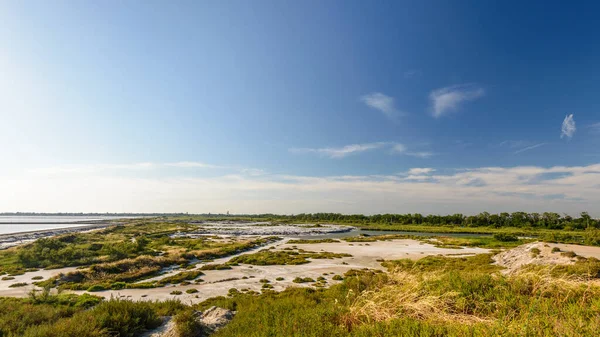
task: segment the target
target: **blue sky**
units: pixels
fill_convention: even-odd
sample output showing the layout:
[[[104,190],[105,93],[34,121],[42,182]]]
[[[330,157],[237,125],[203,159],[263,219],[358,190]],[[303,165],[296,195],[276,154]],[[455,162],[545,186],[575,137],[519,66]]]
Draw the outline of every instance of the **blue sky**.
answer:
[[[442,213],[516,210],[576,212],[589,210],[600,201],[600,104],[597,98],[600,54],[598,4],[591,2],[571,3],[544,1],[490,3],[483,1],[396,1],[372,3],[361,1],[173,1],[104,1],[99,3],[68,1],[7,1],[0,3],[0,42],[4,47],[0,57],[0,185],[4,185],[0,211],[111,211],[268,212],[289,213],[327,211],[350,213],[402,212]]]

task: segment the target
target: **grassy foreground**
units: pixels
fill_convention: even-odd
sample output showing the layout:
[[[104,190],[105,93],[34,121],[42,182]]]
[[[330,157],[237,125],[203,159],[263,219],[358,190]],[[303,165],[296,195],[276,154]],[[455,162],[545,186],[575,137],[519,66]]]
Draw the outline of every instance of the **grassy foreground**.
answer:
[[[201,304],[200,308],[216,305],[239,311],[234,320],[215,336],[439,336],[593,336],[600,328],[600,284],[589,279],[598,276],[600,261],[593,259],[582,261],[573,266],[561,267],[559,273],[549,268],[531,268],[511,276],[503,276],[498,273],[499,267],[490,264],[491,255],[480,255],[473,257],[461,258],[428,257],[418,261],[402,260],[385,263],[390,273],[362,271],[348,273],[342,283],[323,290],[292,288],[280,293],[268,292],[258,296],[236,293],[233,297],[212,299]]]

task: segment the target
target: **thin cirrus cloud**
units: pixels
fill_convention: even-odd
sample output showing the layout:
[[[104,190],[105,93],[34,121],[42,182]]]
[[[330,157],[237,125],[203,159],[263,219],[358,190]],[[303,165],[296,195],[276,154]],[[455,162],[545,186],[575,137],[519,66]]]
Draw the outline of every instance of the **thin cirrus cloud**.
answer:
[[[538,148],[542,146],[546,145],[546,143],[540,143],[525,147],[514,152],[514,154],[518,154],[524,152]]]
[[[289,149],[290,152],[295,153],[301,154],[306,153],[314,153],[323,156],[331,158],[343,158],[350,155],[356,154],[373,150],[379,149],[390,144],[387,142],[376,142],[372,143],[354,144],[339,147],[310,148],[293,148]]]
[[[306,148],[290,148],[289,152],[297,154],[317,154],[321,156],[334,159],[338,159],[357,154],[382,149],[388,149],[391,154],[405,155],[423,158],[428,158],[435,154],[431,152],[414,152],[408,151],[408,148],[403,144],[395,142],[375,142],[371,143],[352,144],[341,147]]]
[[[596,122],[598,123],[594,123],[586,126],[589,128],[592,133],[600,133],[600,122]]]
[[[374,92],[360,97],[360,100],[368,106],[381,112],[387,117],[394,120],[399,116],[405,115],[404,113],[398,110],[395,105],[395,99],[382,93],[378,92]]]
[[[442,117],[450,112],[458,110],[462,104],[476,99],[483,96],[485,94],[485,90],[480,86],[473,84],[462,84],[432,90],[429,96],[431,103],[432,113],[435,118]]]
[[[565,138],[571,139],[575,133],[576,131],[576,125],[573,114],[568,114],[563,121],[561,127],[561,139],[567,137]]]

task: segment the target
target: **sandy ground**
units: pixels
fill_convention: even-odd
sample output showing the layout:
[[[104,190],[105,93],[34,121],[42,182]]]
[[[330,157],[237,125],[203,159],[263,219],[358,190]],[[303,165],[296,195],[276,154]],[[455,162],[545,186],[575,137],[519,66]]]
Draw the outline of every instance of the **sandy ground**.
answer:
[[[325,277],[330,285],[339,282],[331,279],[336,274],[342,275],[350,269],[374,268],[383,269],[378,260],[384,259],[388,260],[404,258],[418,259],[430,255],[452,255],[488,253],[488,250],[479,248],[449,249],[437,248],[432,245],[413,240],[399,240],[364,243],[350,243],[342,241],[338,243],[304,244],[287,245],[287,239],[275,243],[258,249],[269,249],[272,245],[276,249],[283,249],[294,246],[309,251],[320,252],[349,253],[353,256],[336,259],[313,259],[309,264],[284,266],[277,265],[271,266],[255,266],[245,265],[235,266],[230,270],[212,270],[204,271],[205,275],[201,277],[205,282],[183,286],[179,285],[148,289],[127,289],[116,291],[106,291],[93,293],[107,298],[114,297],[130,298],[136,300],[161,300],[175,298],[179,299],[185,303],[196,303],[212,297],[226,295],[231,288],[260,291],[262,286],[260,279],[269,279],[275,290],[280,291],[290,286],[309,287],[310,283],[298,284],[291,281],[296,277],[309,277],[315,279],[320,276]],[[1,287],[0,296],[26,296],[28,288],[11,288]],[[234,256],[215,260],[210,263],[225,263]],[[153,279],[160,279],[179,271],[175,270],[167,274],[159,276]],[[199,290],[194,294],[188,294],[184,292],[191,288]],[[183,295],[170,295],[173,290],[183,291]],[[21,278],[30,280],[34,273],[28,273]],[[275,281],[279,277],[283,277],[284,281]],[[54,270],[54,274],[65,270]],[[10,289],[10,293],[5,293],[6,289]],[[18,281],[13,279],[10,283]]]
[[[243,253],[246,254],[273,247],[278,251],[292,246],[309,251],[318,252],[349,253],[352,257],[333,259],[313,259],[309,264],[297,265],[252,266],[248,265],[233,266],[231,270],[207,270],[201,278],[205,282],[183,286],[179,285],[148,289],[129,289],[97,292],[93,294],[108,298],[113,297],[131,298],[137,300],[160,300],[176,298],[186,303],[196,303],[212,297],[226,295],[231,288],[260,291],[262,286],[259,279],[268,279],[277,292],[291,286],[302,287],[311,286],[311,283],[297,284],[291,281],[296,277],[309,277],[315,279],[320,276],[326,277],[328,285],[338,283],[331,278],[337,274],[342,275],[350,269],[360,269],[364,268],[383,269],[380,264],[380,260],[391,260],[404,258],[417,259],[432,255],[456,256],[489,253],[487,249],[466,247],[462,249],[437,248],[431,244],[409,239],[360,243],[343,241],[331,243],[307,244],[288,244],[290,237],[278,242]],[[528,263],[546,264],[559,263],[574,263],[575,259],[565,257],[557,253],[552,253],[551,249],[556,246],[563,251],[572,251],[581,256],[600,258],[600,247],[593,247],[573,245],[544,243],[535,242],[500,253],[496,259],[498,264],[507,267],[506,272],[509,273]],[[42,270],[15,276],[14,280],[0,281],[0,296],[24,297],[33,287],[31,277],[41,276],[45,279],[61,273],[68,273],[76,268],[62,268],[53,270]],[[150,280],[156,280],[181,272],[175,269]],[[210,264],[220,264],[228,262],[233,256],[213,260]],[[28,286],[16,288],[8,288],[12,283],[27,282]],[[538,257],[531,257],[531,248],[538,248],[541,252]],[[191,288],[199,290],[194,294],[188,294],[184,292]],[[170,295],[173,290],[183,291],[183,295]],[[285,278],[281,281],[275,281],[279,277]],[[199,264],[198,269],[204,264]]]
[[[32,284],[34,282],[45,280],[61,273],[65,274],[76,270],[76,267],[69,267],[65,268],[46,270],[41,270],[33,272],[29,272],[22,275],[18,275],[14,276],[14,280],[0,280],[0,296],[22,297],[27,296],[28,292],[35,288],[40,289]],[[10,288],[9,286],[16,283],[26,283],[29,285],[22,287],[14,288]],[[32,280],[32,278],[40,275],[44,279],[38,280]],[[8,275],[4,275],[0,277],[1,278]]]
[[[538,242],[533,242],[503,252],[496,255],[494,259],[498,265],[505,267],[501,272],[505,274],[511,274],[518,270],[523,266],[529,264],[547,265],[568,264],[572,264],[576,262],[576,258],[570,258],[561,254],[561,252],[566,252],[571,251],[580,256],[589,257],[600,258],[600,247],[584,246],[568,244],[561,244]],[[530,251],[535,248],[539,249],[540,253],[536,256]],[[560,248],[560,252],[551,252],[554,247]]]

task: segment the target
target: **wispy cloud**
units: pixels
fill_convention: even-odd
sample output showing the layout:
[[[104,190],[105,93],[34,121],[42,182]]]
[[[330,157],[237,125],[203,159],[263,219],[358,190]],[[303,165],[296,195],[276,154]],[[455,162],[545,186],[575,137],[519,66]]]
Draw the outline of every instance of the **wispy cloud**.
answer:
[[[350,155],[378,149],[388,145],[388,142],[373,142],[375,143],[352,144],[337,148],[333,147],[317,148],[295,148],[289,149],[290,152],[295,153],[314,153],[331,158],[342,158]]]
[[[596,122],[598,123],[594,123],[587,126],[587,127],[591,129],[591,131],[597,133],[595,132],[600,132],[600,122]]]
[[[395,154],[400,154],[405,153],[406,149],[406,146],[402,144],[396,143],[395,145],[394,143],[391,149],[391,152]]]
[[[534,145],[528,146],[526,147],[518,150],[513,153],[516,154],[531,150],[542,146],[547,144],[545,143],[539,143]]]
[[[454,170],[444,170],[443,175],[422,167],[407,171],[418,174],[343,176],[304,176],[265,174],[259,176],[230,174],[200,178],[198,171],[187,170],[184,176],[179,171],[170,176],[152,176],[131,175],[127,173],[106,175],[66,173],[54,176],[41,175],[25,172],[17,176],[0,176],[0,185],[3,191],[0,195],[0,205],[7,210],[32,209],[39,211],[58,211],[69,205],[70,211],[153,212],[211,212],[260,213],[338,212],[343,213],[445,213],[451,208],[453,212],[471,214],[483,211],[500,212],[519,210],[541,212],[548,211],[573,214],[588,210],[595,216],[600,216],[595,206],[600,204],[600,164],[584,166],[554,167],[519,166],[513,167],[485,167]],[[344,204],[329,200],[345,200]],[[60,194],[55,190],[60,185]]]
[[[381,112],[387,117],[391,119],[395,119],[399,116],[404,114],[396,108],[394,98],[378,92],[374,92],[360,97],[361,101],[368,106]]]
[[[434,90],[430,93],[429,97],[431,101],[433,116],[436,118],[440,117],[452,111],[458,110],[461,104],[465,103],[465,102],[474,100],[484,95],[486,90],[474,84],[461,84],[463,85],[458,85],[446,87]]]
[[[299,154],[304,154],[311,153],[320,155],[325,157],[337,159],[365,152],[383,149],[388,149],[390,154],[412,156],[422,158],[428,158],[434,155],[434,152],[420,151],[422,152],[409,151],[407,146],[401,143],[386,141],[388,142],[378,142],[357,144],[353,144],[340,147],[307,148],[290,148],[288,152]]]
[[[405,152],[406,155],[412,156],[420,158],[427,158],[431,157],[435,155],[435,153],[427,151],[421,151],[417,152]]]
[[[575,123],[573,114],[567,114],[565,118],[562,123],[561,130],[561,139],[565,137],[569,139],[571,139],[575,133],[576,131],[576,125]]]
[[[223,166],[220,166],[197,162],[184,161],[182,162],[167,163],[161,164],[168,167],[189,168],[223,168]]]
[[[416,69],[413,69],[409,70],[404,73],[404,77],[408,79],[415,78],[420,76],[422,72],[420,70]]]
[[[534,142],[525,140],[506,140],[504,141],[503,141],[496,146],[500,147],[519,148],[521,148],[526,147],[535,144]]]
[[[434,168],[411,168],[407,173],[407,174],[412,175],[424,175],[432,173],[436,171]]]

